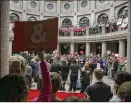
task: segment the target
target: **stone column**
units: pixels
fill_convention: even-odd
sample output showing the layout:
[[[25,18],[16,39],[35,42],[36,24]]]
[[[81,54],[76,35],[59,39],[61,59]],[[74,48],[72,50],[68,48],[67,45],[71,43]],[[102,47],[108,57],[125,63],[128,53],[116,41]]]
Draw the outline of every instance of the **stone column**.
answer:
[[[59,53],[59,43],[57,43],[57,50]]]
[[[8,74],[9,72],[9,15],[10,1],[2,0],[0,2],[0,8],[1,22],[0,29],[1,27],[0,36],[1,40],[0,41],[0,67],[1,65],[0,70],[0,77],[2,77]]]
[[[10,39],[9,44],[9,56],[12,56],[12,41]]]
[[[60,4],[61,6],[60,2],[61,4],[60,0],[57,0],[57,14],[59,19],[58,23],[58,27],[61,27],[60,16],[60,9],[61,11]]]
[[[107,54],[107,43],[106,42],[102,42],[102,54],[101,54],[103,58],[104,54]]]
[[[27,1],[23,0],[22,3],[23,1],[23,8],[22,17],[22,21],[27,21],[28,19],[26,15],[26,9],[27,3],[26,5]]]
[[[114,10],[115,12],[114,7],[114,1],[112,0],[108,1],[110,2],[110,19],[114,19],[115,15]]]
[[[44,10],[44,0],[39,1],[40,3],[40,11],[41,15],[40,16],[40,20],[43,20],[44,18],[43,12]]]
[[[119,56],[121,57],[125,57],[125,44],[124,40],[120,40],[119,43]]]
[[[86,44],[86,55],[89,56],[90,52],[90,43],[88,41]]]
[[[128,29],[127,42],[127,71],[131,73],[131,1],[129,0],[128,3],[128,8],[129,6],[128,11]]]
[[[70,45],[70,54],[73,54],[74,52],[74,45],[73,41]]]
[[[95,7],[96,3],[95,5],[96,2],[93,0],[89,1],[91,2],[91,12],[92,10],[91,15],[91,27],[95,21],[95,14],[94,9],[95,11]]]
[[[77,26],[77,15],[76,15],[78,7],[77,6],[77,0],[74,0],[74,7],[72,8],[74,8],[73,12],[74,10],[74,14],[73,23],[74,21],[73,25],[76,26]]]

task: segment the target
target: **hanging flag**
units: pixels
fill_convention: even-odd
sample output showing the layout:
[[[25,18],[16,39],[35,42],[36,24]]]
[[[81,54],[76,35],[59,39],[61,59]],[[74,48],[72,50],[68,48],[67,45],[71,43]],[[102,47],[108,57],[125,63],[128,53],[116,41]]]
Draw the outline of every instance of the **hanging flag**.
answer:
[[[54,19],[50,19],[41,21],[25,21],[27,22],[17,21],[15,22],[14,35],[14,45],[13,49],[15,52],[24,51],[39,51],[43,50],[46,51],[55,50],[57,47],[58,31],[58,18],[52,18]]]

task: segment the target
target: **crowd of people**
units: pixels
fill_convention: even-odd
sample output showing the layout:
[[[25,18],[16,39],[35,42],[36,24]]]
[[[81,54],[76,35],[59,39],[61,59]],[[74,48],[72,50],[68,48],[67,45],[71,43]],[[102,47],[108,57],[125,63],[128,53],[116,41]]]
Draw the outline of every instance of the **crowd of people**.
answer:
[[[104,31],[106,32],[104,33],[109,33],[118,31],[119,30],[124,30],[128,28],[128,18],[123,18],[125,19],[119,18],[121,19],[115,20],[116,19],[109,20],[102,22],[95,23],[94,21],[94,24],[89,26],[88,29],[84,27],[83,28],[85,29],[81,29],[81,27],[77,28],[79,27],[71,27],[71,28],[70,30],[70,27],[62,29],[59,29],[59,35],[62,36],[71,36],[71,30],[73,31],[74,31],[74,34],[72,35],[77,36],[82,36],[86,35],[86,29],[89,30],[89,35],[103,34],[102,33],[103,29],[106,29]]]
[[[111,101],[112,102],[123,102],[121,101],[128,102],[126,101],[131,102],[131,74],[126,71],[127,65],[126,67],[126,62],[127,62],[126,58],[115,57],[114,55],[105,55],[104,57],[96,56],[87,56],[83,54],[64,55],[60,55],[56,53],[49,54],[41,52],[36,55],[29,55],[25,57],[26,56],[15,55],[10,58],[9,63],[9,74],[5,76],[0,79],[0,101],[3,102],[22,102],[27,101],[28,93],[29,90],[32,85],[32,81],[33,82],[37,83],[37,89],[41,91],[40,92],[39,96],[33,99],[35,100],[32,101],[45,102],[57,102],[61,101],[66,102],[105,102]],[[80,89],[80,93],[84,93],[87,95],[84,99],[72,96],[74,97],[65,98],[64,100],[60,100],[57,96],[56,94],[59,90],[67,92],[67,91],[72,92],[70,91],[74,92],[78,89],[76,88],[78,81],[78,75],[80,71],[80,81],[81,85]],[[102,81],[102,80],[105,75],[109,76],[109,78],[114,80],[114,92],[112,93],[111,87],[107,84]],[[68,76],[69,78],[69,86],[68,91],[65,87],[68,81]],[[96,82],[92,84],[92,79],[95,78]]]

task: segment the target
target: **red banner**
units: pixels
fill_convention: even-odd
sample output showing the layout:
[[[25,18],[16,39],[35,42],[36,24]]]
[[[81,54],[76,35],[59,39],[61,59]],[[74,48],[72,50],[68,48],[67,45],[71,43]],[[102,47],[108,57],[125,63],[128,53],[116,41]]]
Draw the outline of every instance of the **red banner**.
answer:
[[[58,18],[52,18],[54,19],[50,19],[42,21],[32,21],[34,22],[30,21],[24,22],[19,21],[15,22],[14,35],[14,45],[13,49],[15,52],[22,51],[39,51],[43,50],[46,51],[55,50],[57,47],[58,31]]]

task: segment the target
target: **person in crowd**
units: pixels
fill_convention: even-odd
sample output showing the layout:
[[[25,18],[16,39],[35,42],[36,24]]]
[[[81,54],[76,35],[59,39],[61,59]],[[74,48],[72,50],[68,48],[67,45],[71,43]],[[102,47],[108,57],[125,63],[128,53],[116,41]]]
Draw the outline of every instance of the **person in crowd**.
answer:
[[[50,72],[55,72],[59,74],[60,70],[60,64],[56,58],[54,58],[52,65],[51,63],[51,68]]]
[[[105,73],[106,77],[107,75],[108,67],[108,63],[107,59],[103,59],[103,66]]]
[[[63,60],[62,59],[60,67],[62,80],[63,84],[62,82],[62,90],[65,91],[65,89],[66,91],[65,86],[69,72],[69,69],[67,61]]]
[[[117,95],[113,97],[110,101],[111,102],[131,102],[131,81],[125,81],[127,82],[123,82],[118,88]]]
[[[113,68],[112,72],[113,76],[113,81],[115,77],[116,72],[117,74],[118,66],[118,62],[116,57],[113,63]]]
[[[22,68],[14,68],[15,71],[11,71],[12,72],[8,75],[7,75],[0,79],[0,101],[3,102],[27,102],[28,93],[29,87],[28,88],[27,78],[26,80],[25,76],[21,75],[23,72],[22,70],[22,73],[19,73],[21,69]],[[37,101],[40,102],[49,102],[51,99],[52,92],[52,88],[50,76],[46,63],[44,60],[44,56],[41,51],[40,55],[41,61],[42,61],[40,65],[41,65],[42,77],[43,82],[42,82],[43,84],[42,88],[40,92],[40,94]],[[15,64],[13,65],[20,66],[16,64],[16,63],[20,64],[18,63],[20,62],[14,62]],[[18,57],[17,60],[18,61]],[[12,68],[10,69],[12,70]]]
[[[39,77],[40,64],[40,60],[39,57],[36,57],[36,60],[35,58],[36,62],[34,63],[35,71],[35,76],[34,81],[38,83]]]
[[[96,68],[94,71],[94,76],[96,80],[96,83],[95,83],[91,85],[87,86],[86,91],[85,91],[88,96],[89,96],[91,101],[94,102],[108,102],[112,96],[111,89],[111,87],[103,82],[102,80],[104,75],[104,70],[101,68]]]
[[[122,83],[126,82],[131,81],[131,74],[127,72],[123,72],[125,71],[116,73],[115,78],[114,91],[114,95],[112,99],[109,101],[114,102],[120,102],[121,100],[119,96],[118,98],[118,90]]]
[[[99,34],[99,29],[98,31],[99,27],[97,23],[95,27],[94,26],[95,32],[95,34]]]
[[[17,74],[9,74],[0,79],[0,102],[27,102],[28,92],[29,88],[28,85],[27,80],[24,76]]]
[[[54,72],[51,72],[50,77],[51,79],[52,89],[50,102],[57,102],[61,101],[57,96],[56,94],[61,87],[62,82],[61,77],[58,73]],[[39,97],[35,98],[34,97],[33,102],[36,102],[38,98]]]
[[[98,33],[101,34],[102,32],[102,28],[101,24],[98,24],[99,28],[98,26]]]
[[[31,64],[30,65],[32,68],[32,77],[34,83],[35,81],[37,72],[36,71],[36,59],[34,58],[31,59]]]
[[[82,68],[84,63],[83,60],[82,56],[81,58],[80,56],[79,65],[80,63],[80,68]]]
[[[90,79],[92,72],[90,68],[89,69],[89,64],[87,62],[85,65],[81,70],[81,91],[79,92],[83,93],[88,85],[90,85],[90,80],[92,79]]]
[[[70,79],[70,84],[69,91],[72,91],[72,87],[74,92],[75,90],[76,92],[76,82],[77,84],[78,74],[79,66],[76,61],[76,59],[73,59],[72,63],[70,67],[71,72]]]
[[[118,89],[121,84],[127,81],[131,81],[131,74],[127,72],[122,71],[117,73],[116,73],[114,81],[115,81],[114,88],[115,92],[114,90],[115,93],[113,94],[117,94]]]
[[[37,85],[37,89],[40,90],[42,87],[42,75],[40,65],[40,60],[37,64],[38,72],[39,76]],[[45,60],[47,67],[49,72],[51,69],[51,64],[47,62],[48,60],[47,56]]]
[[[38,96],[37,102],[50,102],[51,101],[52,89],[52,85],[50,75],[50,73],[47,66],[43,52],[41,52],[40,51],[39,56],[41,60],[40,66],[41,70],[42,78],[42,87],[40,91],[39,98]]]
[[[32,81],[32,68],[33,67],[29,66],[29,64],[27,60],[26,70],[25,68],[26,73],[26,77],[29,82],[29,86],[31,87]]]
[[[17,74],[21,74],[21,75],[25,76],[25,73],[26,63],[27,65],[26,61],[22,56],[18,55],[13,55],[15,56],[11,56],[9,60],[9,73]]]
[[[107,33],[111,32],[110,31],[110,23],[111,22],[107,21],[105,26],[106,32]]]
[[[118,97],[122,100],[120,101],[127,102],[131,102],[131,81],[127,81],[127,82],[122,83],[118,89],[118,94],[117,92]]]
[[[112,58],[109,58],[108,63],[108,76],[111,80],[112,78],[112,69],[113,71],[112,62]]]
[[[51,72],[51,77],[52,87],[52,91],[51,102],[57,102],[61,101],[56,95],[56,94],[58,91],[59,90],[60,90],[62,82],[61,76],[57,73],[55,72]]]

